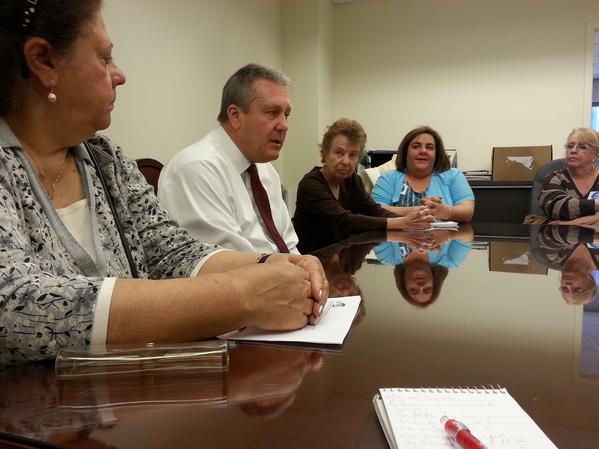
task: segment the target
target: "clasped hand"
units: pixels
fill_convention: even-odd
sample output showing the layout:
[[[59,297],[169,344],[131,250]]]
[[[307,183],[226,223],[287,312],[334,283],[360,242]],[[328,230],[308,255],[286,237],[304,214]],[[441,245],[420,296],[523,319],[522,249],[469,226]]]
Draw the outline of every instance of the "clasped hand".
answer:
[[[329,286],[322,265],[316,257],[284,254],[275,254],[270,257],[265,264],[258,264],[245,268],[252,271],[243,277],[254,285],[246,291],[254,291],[252,298],[248,298],[248,306],[250,310],[251,324],[265,330],[290,330],[300,328],[308,324],[314,324],[320,315],[323,307],[328,298]]]
[[[448,220],[450,215],[450,206],[442,202],[442,198],[439,196],[427,196],[422,199],[421,205],[428,207],[435,218],[443,220]]]

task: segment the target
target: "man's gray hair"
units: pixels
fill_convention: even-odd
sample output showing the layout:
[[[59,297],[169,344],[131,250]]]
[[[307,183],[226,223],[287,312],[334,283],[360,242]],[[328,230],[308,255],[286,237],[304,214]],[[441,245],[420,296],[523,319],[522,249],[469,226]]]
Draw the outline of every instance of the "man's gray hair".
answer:
[[[290,81],[286,75],[280,71],[266,66],[251,63],[244,66],[238,70],[228,79],[223,88],[220,111],[217,119],[220,123],[224,123],[228,121],[227,109],[231,105],[236,105],[240,107],[243,112],[247,113],[251,102],[257,98],[258,94],[254,88],[253,83],[258,79],[264,79],[285,87],[288,87]]]

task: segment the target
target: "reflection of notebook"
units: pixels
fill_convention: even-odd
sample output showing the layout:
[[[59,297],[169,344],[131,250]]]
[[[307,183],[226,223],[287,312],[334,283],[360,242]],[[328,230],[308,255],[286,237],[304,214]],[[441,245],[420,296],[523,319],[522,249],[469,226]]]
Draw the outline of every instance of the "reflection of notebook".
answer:
[[[442,427],[440,420],[444,416],[461,421],[481,442],[494,449],[557,449],[555,446],[505,389],[458,389],[436,388],[382,388],[373,399],[374,407],[391,449],[452,449],[453,447]]]

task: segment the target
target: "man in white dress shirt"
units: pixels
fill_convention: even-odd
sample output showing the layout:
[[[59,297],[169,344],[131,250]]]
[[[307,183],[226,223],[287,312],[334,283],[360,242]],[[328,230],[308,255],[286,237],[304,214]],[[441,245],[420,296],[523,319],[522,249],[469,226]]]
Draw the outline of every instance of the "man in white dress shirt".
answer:
[[[241,68],[231,76],[223,88],[221,108],[218,118],[220,125],[198,142],[178,152],[163,169],[159,178],[158,195],[160,202],[180,224],[196,237],[236,250],[267,253],[278,252],[299,253],[296,248],[298,240],[282,197],[280,178],[270,162],[278,158],[285,139],[291,106],[287,90],[288,80],[283,73],[253,63]],[[262,184],[264,200],[260,200],[260,192],[255,190],[255,183]],[[259,175],[259,181],[250,179],[252,170]],[[264,212],[264,202],[270,205],[270,211]]]

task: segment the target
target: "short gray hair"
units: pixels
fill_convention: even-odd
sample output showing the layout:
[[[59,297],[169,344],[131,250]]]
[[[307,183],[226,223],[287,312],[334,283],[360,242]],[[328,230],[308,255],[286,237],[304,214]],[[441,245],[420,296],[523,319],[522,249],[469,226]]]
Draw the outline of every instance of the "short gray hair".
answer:
[[[288,87],[290,81],[286,75],[280,71],[266,66],[252,63],[244,66],[239,69],[228,79],[223,88],[220,111],[217,119],[220,123],[224,123],[228,121],[227,109],[231,105],[238,105],[244,112],[248,112],[250,103],[257,98],[258,94],[254,88],[253,83],[258,79],[264,79],[285,87]]]
[[[568,136],[568,140],[569,138],[576,134],[580,136],[585,143],[589,144],[594,147],[596,153],[599,151],[599,132],[591,128],[578,127],[580,128],[574,128]]]

